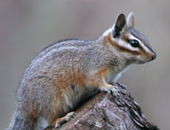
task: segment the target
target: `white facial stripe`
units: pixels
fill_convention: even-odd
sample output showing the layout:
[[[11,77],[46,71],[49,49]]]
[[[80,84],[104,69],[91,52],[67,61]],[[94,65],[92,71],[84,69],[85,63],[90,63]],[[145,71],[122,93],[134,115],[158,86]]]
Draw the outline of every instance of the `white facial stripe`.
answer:
[[[115,42],[122,46],[128,48],[130,50],[135,51],[139,51],[139,48],[135,48],[133,47],[129,44],[125,43],[125,41],[121,39],[117,38],[113,38],[112,36],[112,40],[115,41],[117,41]],[[146,47],[142,41],[134,36],[130,33],[128,35],[129,39],[133,40],[132,39],[139,41],[140,45],[146,52],[151,53],[152,53],[148,47]],[[108,36],[111,32],[112,34],[113,28],[114,30],[114,25],[113,24],[112,28],[110,28],[103,33],[103,36]]]
[[[123,47],[125,47],[129,49],[130,50],[134,51],[138,51],[139,49],[140,48],[135,48],[133,47],[129,44],[125,43],[125,41],[121,39],[117,38],[113,38],[112,36],[112,40],[114,41]],[[110,28],[103,33],[103,36],[107,36],[111,33],[112,33],[114,26],[114,24],[112,28]],[[133,35],[129,35],[129,37],[133,37],[131,38],[136,39]]]
[[[113,29],[114,28],[110,28],[103,33],[103,37],[108,36],[110,32],[111,33]]]
[[[133,39],[139,41],[140,45],[146,52],[150,53],[151,52],[148,48],[148,47],[145,46],[143,42],[139,39],[135,37],[131,34],[128,35],[129,39]]]
[[[138,51],[139,49],[140,48],[135,48],[131,46],[131,45],[126,43],[124,40],[120,39],[116,39],[113,41],[115,41],[120,45],[123,47],[128,48],[130,50],[134,51]]]
[[[130,50],[134,51],[138,51],[139,49],[140,48],[135,48],[133,47],[129,44],[125,43],[125,41],[119,38],[114,38],[112,37],[113,42],[114,41],[123,47],[125,47],[129,49]],[[103,36],[107,36],[111,33],[112,33],[113,28],[114,26],[111,28],[110,28],[104,32]],[[133,39],[137,39],[133,36],[131,36],[135,38]]]

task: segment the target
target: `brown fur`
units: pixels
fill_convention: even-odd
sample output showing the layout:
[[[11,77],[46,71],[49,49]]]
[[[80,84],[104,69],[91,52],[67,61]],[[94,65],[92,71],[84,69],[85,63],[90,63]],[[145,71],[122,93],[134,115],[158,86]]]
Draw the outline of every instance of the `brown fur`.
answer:
[[[119,77],[123,70],[133,63],[141,63],[151,61],[151,57],[156,54],[149,48],[151,52],[147,54],[142,48],[138,51],[133,51],[127,48],[120,45],[113,40],[113,33],[116,36],[114,37],[123,39],[126,43],[128,37],[126,37],[126,33],[132,32],[134,36],[141,36],[143,40],[144,39],[141,35],[137,34],[135,35],[135,31],[127,29],[125,17],[122,13],[121,16],[117,18],[116,33],[115,29],[107,31],[99,38],[93,41],[73,40],[65,40],[52,45],[44,49],[33,59],[31,63],[25,71],[23,78],[19,86],[17,91],[18,101],[18,105],[12,122],[8,130],[19,130],[24,129],[29,130],[33,130],[38,123],[38,121],[45,121],[49,125],[55,125],[59,126],[66,121],[68,121],[74,117],[74,113],[68,113],[71,111],[85,98],[89,95],[98,91],[98,90],[105,91],[111,91],[115,94],[117,94],[116,87],[109,84],[110,83],[115,82]],[[42,125],[46,124],[40,122],[41,129],[44,129]]]

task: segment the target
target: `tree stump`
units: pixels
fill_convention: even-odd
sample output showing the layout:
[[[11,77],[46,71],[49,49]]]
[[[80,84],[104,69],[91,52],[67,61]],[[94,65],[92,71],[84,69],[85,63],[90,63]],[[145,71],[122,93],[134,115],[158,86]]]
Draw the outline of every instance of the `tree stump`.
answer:
[[[62,127],[58,129],[56,128],[48,127],[44,130],[159,130],[159,128],[148,120],[143,113],[138,103],[134,101],[134,100],[131,96],[131,95],[126,92],[126,88],[118,83],[117,86],[119,90],[120,91],[118,96],[114,96],[112,93],[100,92],[90,99],[76,110],[77,116],[70,121],[62,125]]]

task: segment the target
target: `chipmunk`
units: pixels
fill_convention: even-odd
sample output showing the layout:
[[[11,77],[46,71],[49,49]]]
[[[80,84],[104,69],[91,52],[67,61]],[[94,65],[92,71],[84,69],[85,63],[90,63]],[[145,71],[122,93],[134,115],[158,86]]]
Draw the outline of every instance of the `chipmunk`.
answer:
[[[156,58],[156,54],[151,47],[145,37],[134,28],[134,14],[131,12],[126,19],[124,14],[122,12],[118,17],[114,25],[106,31],[97,39],[93,41],[87,41],[76,39],[60,41],[47,47],[36,56],[25,71],[23,78],[17,90],[18,100],[17,109],[13,117],[12,122],[7,130],[41,130],[49,126],[60,127],[63,123],[72,119],[76,114],[72,110],[76,107],[79,102],[90,94],[98,90],[102,91],[113,92],[113,94],[118,95],[118,91],[115,86],[110,84],[117,81],[123,71],[132,64],[142,64],[153,60]]]

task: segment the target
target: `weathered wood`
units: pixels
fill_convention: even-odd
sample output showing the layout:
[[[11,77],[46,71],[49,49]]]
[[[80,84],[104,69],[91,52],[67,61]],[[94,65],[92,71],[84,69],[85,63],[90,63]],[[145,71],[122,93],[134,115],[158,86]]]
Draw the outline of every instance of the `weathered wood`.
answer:
[[[113,94],[112,93],[100,92],[76,110],[77,116],[70,121],[66,123],[60,128],[59,129],[55,128],[51,128],[49,127],[45,129],[48,130],[159,130],[159,128],[148,120],[143,113],[138,103],[137,104],[131,96],[131,95],[126,92],[126,88],[119,84],[117,84],[117,86],[119,90],[120,91],[119,96],[113,96]]]

